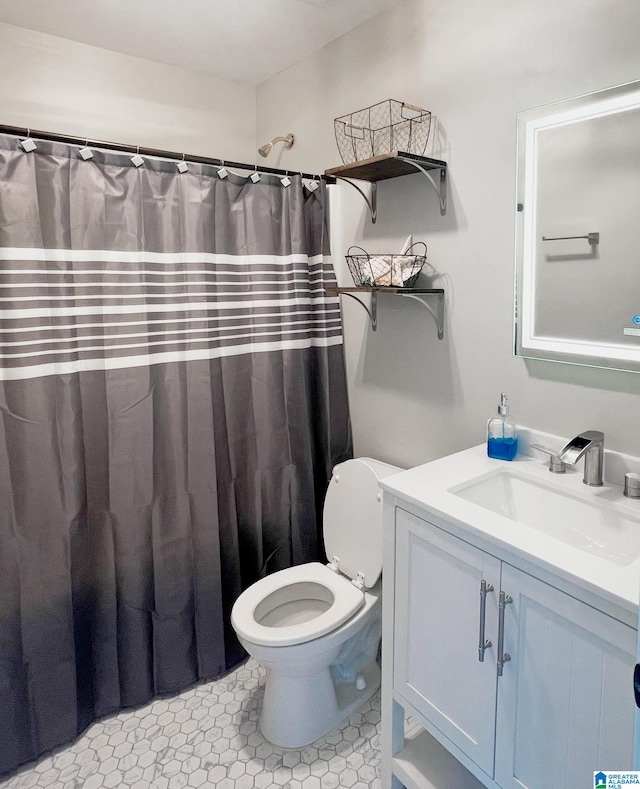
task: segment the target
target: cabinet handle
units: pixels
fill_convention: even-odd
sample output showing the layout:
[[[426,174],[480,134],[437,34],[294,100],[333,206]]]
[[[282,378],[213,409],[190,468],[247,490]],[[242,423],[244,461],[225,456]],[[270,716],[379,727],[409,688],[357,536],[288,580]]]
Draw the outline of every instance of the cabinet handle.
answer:
[[[507,653],[503,652],[504,646],[504,621],[505,609],[507,605],[513,603],[513,598],[502,590],[499,594],[499,612],[498,635],[498,640],[497,677],[503,676],[503,668],[505,663],[511,660],[511,656]]]
[[[487,593],[494,591],[494,586],[482,579],[480,583],[480,606],[479,629],[478,658],[479,662],[484,662],[484,654],[486,649],[491,647],[492,643],[489,639],[485,639],[486,600]]]

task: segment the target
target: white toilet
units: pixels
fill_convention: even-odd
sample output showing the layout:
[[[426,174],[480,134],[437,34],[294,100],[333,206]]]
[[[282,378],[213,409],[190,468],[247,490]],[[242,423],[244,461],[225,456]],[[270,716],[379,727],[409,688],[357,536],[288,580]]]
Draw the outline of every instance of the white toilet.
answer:
[[[347,461],[336,466],[326,494],[323,519],[323,533],[329,565],[314,562],[282,570],[257,581],[236,599],[231,616],[232,624],[245,650],[267,669],[264,699],[260,717],[262,735],[278,746],[292,748],[302,747],[321,737],[364,703],[380,686],[380,669],[376,659],[381,635],[382,496],[377,481],[399,471],[396,467],[368,458]]]

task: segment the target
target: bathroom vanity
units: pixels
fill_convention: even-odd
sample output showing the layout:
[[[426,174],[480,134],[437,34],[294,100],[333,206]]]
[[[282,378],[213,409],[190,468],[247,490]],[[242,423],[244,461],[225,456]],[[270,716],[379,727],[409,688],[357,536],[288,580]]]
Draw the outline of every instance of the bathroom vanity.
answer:
[[[633,672],[636,659],[638,594],[640,573],[640,502],[623,498],[621,483],[592,488],[582,484],[582,469],[567,469],[566,474],[550,474],[543,458],[519,454],[512,463],[487,458],[484,444],[385,479],[385,558],[383,574],[383,787],[427,787],[433,789],[580,787],[592,787],[594,770],[632,770],[635,714]],[[625,471],[637,471],[637,460],[607,452],[605,471],[623,477]],[[527,450],[541,435],[521,430],[521,449]],[[562,438],[542,436],[542,443],[563,446]]]

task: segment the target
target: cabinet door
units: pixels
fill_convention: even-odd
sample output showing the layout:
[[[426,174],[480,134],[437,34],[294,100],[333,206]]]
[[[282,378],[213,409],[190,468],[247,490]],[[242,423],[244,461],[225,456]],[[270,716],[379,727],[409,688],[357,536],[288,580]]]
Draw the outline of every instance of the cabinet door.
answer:
[[[505,789],[514,787],[571,789],[593,786],[594,770],[631,770],[634,732],[634,703],[631,691],[636,639],[636,630],[519,570],[502,564],[502,589],[514,599],[505,609],[505,650],[511,657],[498,681],[496,748],[496,782]]]
[[[500,586],[500,562],[493,557],[398,508],[396,514],[396,582],[394,680],[395,688],[435,729],[472,759],[488,777],[493,777],[495,722],[496,670],[497,597]],[[494,644],[486,650],[483,663],[479,659],[479,635],[482,579],[495,588],[486,595],[486,636]]]

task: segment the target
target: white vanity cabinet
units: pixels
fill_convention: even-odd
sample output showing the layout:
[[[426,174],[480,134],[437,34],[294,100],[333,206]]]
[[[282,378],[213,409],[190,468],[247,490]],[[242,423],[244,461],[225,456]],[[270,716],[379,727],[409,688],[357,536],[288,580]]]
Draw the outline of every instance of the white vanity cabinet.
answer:
[[[544,581],[534,577],[528,562],[519,567],[516,560],[476,538],[467,540],[455,527],[448,530],[446,522],[385,495],[386,520],[385,605],[383,669],[383,787],[404,785],[432,789],[470,789],[477,786],[536,789],[592,787],[594,770],[631,770],[635,711],[632,686],[637,630],[577,596],[555,587],[546,573]],[[405,741],[402,729],[406,714],[417,724]]]

